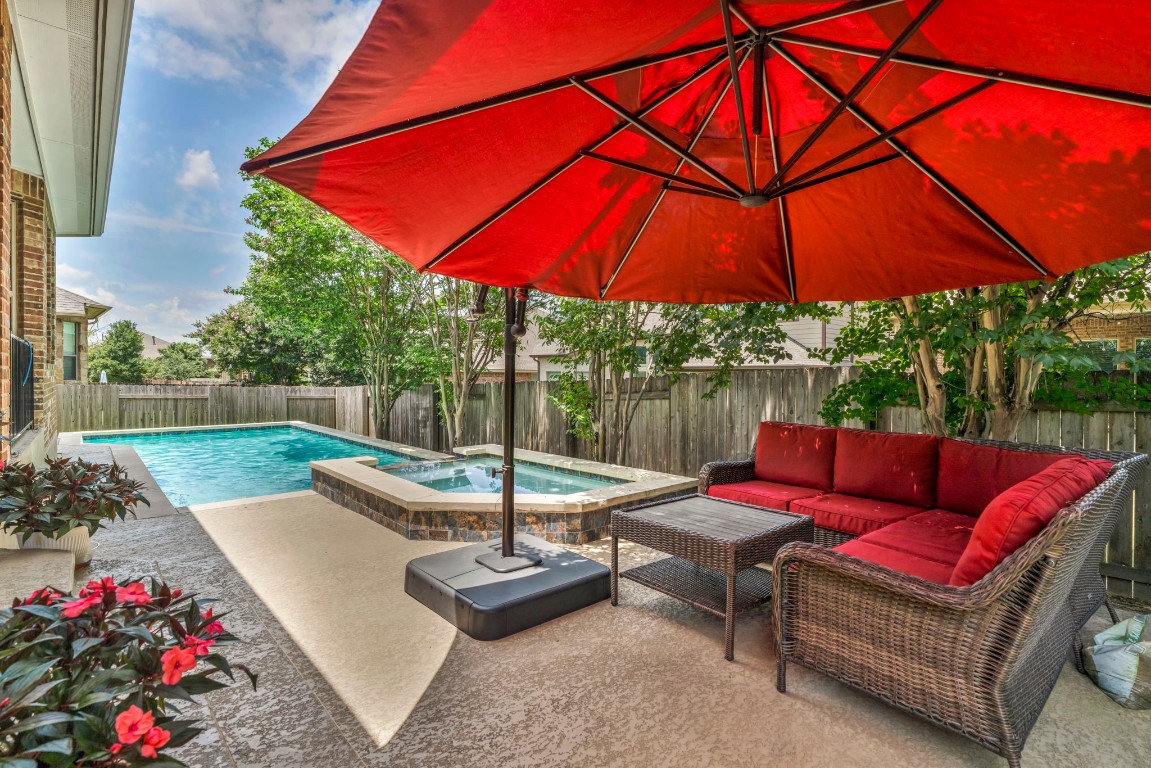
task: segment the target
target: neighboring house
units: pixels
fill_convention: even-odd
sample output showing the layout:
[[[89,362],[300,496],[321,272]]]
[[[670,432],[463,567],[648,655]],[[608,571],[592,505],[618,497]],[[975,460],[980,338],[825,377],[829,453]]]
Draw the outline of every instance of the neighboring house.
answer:
[[[146,359],[156,359],[160,357],[160,351],[172,343],[162,339],[154,335],[140,331],[143,348],[142,356]]]
[[[0,410],[5,413],[3,433],[16,439],[0,447],[0,459],[39,460],[56,452],[56,387],[63,361],[63,334],[56,325],[56,237],[98,237],[104,229],[132,10],[132,0],[0,0],[0,332],[11,341],[0,345]]]
[[[111,307],[79,294],[57,287],[55,294],[56,298],[56,382],[88,381],[88,358],[89,332],[99,318],[109,311]]]
[[[833,346],[840,330],[847,324],[847,317],[837,317],[829,322],[807,319],[781,323],[781,328],[787,336],[783,345],[788,357],[773,363],[756,363],[737,367],[742,370],[806,366],[824,366],[828,364],[812,356],[812,350]],[[516,380],[556,380],[565,369],[564,357],[555,345],[542,341],[538,334],[538,324],[529,318],[527,330],[517,349],[516,368]],[[715,368],[714,360],[704,358],[691,360],[682,367],[683,371],[706,371]],[[480,381],[501,381],[503,361],[502,355],[496,358]],[[641,347],[636,349],[642,363],[646,361],[647,350]]]
[[[1140,311],[1127,302],[1115,302],[1093,308],[1088,315],[1073,322],[1070,331],[1071,335],[1093,354],[1104,370],[1114,370],[1114,356],[1119,353],[1134,352],[1140,358],[1151,360],[1151,313]]]

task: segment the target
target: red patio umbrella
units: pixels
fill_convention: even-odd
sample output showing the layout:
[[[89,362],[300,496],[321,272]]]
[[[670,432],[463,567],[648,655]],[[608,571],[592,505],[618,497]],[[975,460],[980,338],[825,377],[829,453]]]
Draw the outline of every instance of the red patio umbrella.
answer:
[[[483,283],[573,296],[682,302],[864,300],[983,284],[1040,278],[1151,249],[1151,3],[1122,0],[560,0],[384,0],[359,46],[311,113],[279,143],[243,167],[276,180],[319,204],[419,268]],[[511,439],[505,421],[505,555],[511,555]]]
[[[446,1],[386,0],[359,45],[315,109],[276,146],[243,166],[298,191],[420,268],[499,286],[533,287],[556,294],[597,298],[697,302],[880,298],[954,287],[1045,277],[1151,248],[1151,6],[1120,0],[861,0],[841,2],[682,0]]]

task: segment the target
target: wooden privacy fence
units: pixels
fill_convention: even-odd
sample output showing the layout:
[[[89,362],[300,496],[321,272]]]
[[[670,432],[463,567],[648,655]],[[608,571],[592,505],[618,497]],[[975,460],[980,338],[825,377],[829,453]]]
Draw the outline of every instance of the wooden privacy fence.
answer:
[[[57,389],[60,432],[216,425],[298,420],[363,435],[370,434],[370,415],[366,387],[197,386],[60,384]]]
[[[735,371],[731,385],[707,400],[705,373],[684,374],[673,386],[661,379],[641,402],[630,428],[627,465],[691,476],[707,461],[748,455],[753,445],[760,420],[823,424],[818,412],[823,400],[834,387],[856,375],[854,369],[822,367]],[[1055,410],[1035,410],[1024,416],[1015,439],[1021,442],[1151,453],[1151,412],[1102,411],[1087,415]],[[1113,536],[1104,570],[1113,593],[1151,600],[1151,471],[1143,476]],[[521,382],[516,385],[516,444],[527,449],[587,458],[587,445],[569,436],[564,416],[548,397],[559,385],[551,382]],[[391,412],[389,436],[392,440],[435,450],[447,450],[446,435],[440,425],[431,386],[402,394]],[[469,398],[461,444],[501,442],[502,383],[476,385]],[[892,408],[879,413],[873,428],[896,432],[922,432],[922,419],[917,408]],[[855,421],[847,426],[870,427]]]

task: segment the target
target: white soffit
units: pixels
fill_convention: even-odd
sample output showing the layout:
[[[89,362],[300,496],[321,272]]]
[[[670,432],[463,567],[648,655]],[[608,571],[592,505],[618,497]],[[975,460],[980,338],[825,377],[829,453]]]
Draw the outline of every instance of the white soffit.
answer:
[[[39,147],[37,143],[17,57],[13,51],[11,66],[12,77],[11,92],[12,132],[12,144],[11,161],[13,169],[40,177],[44,176],[39,154]]]
[[[40,168],[47,186],[53,218],[58,235],[94,236],[103,233],[131,16],[133,0],[7,0],[15,6],[14,21],[17,55]]]

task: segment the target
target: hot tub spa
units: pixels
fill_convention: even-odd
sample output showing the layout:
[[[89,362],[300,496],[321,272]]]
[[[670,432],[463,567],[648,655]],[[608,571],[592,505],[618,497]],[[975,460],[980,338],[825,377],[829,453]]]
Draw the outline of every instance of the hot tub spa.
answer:
[[[497,445],[480,445],[456,449],[457,458],[377,468],[377,459],[366,457],[311,462],[314,491],[409,538],[454,541],[482,541],[497,537],[501,528],[500,478],[489,471],[500,464],[501,448]],[[587,543],[609,535],[611,511],[696,492],[696,480],[692,478],[524,450],[516,450],[516,530],[563,544]]]

